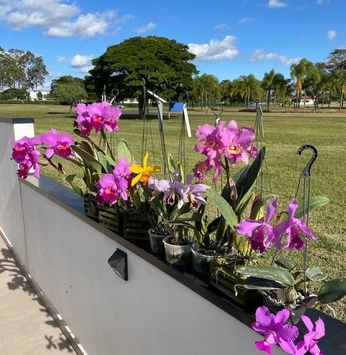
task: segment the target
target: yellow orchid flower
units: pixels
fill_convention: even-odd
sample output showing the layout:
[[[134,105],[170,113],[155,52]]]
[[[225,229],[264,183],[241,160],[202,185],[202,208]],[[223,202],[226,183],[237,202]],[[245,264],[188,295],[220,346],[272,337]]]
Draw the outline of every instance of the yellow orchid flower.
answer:
[[[150,177],[153,172],[157,172],[160,171],[160,167],[156,165],[147,166],[147,163],[149,154],[148,152],[143,156],[142,166],[141,166],[137,164],[133,164],[129,167],[130,171],[136,174],[138,174],[132,179],[131,186],[133,186],[139,182],[141,182],[145,184],[147,184]]]

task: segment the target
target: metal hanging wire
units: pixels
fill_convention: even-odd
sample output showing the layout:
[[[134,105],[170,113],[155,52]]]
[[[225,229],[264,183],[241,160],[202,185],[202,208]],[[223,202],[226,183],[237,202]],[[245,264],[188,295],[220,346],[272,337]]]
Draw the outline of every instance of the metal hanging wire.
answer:
[[[309,226],[309,210],[311,195],[311,169],[318,156],[318,151],[316,147],[310,144],[304,144],[299,148],[297,152],[298,156],[301,156],[304,150],[308,149],[312,151],[312,156],[303,170],[299,178],[296,192],[295,197],[297,198],[301,184],[303,179],[303,219],[306,225]],[[308,242],[307,238],[305,238],[304,254],[303,259],[304,281],[304,292],[307,293],[307,281],[306,276],[307,264]]]
[[[263,116],[263,112],[260,103],[260,97],[254,97],[258,95],[252,94],[255,107],[256,114],[255,117],[254,128],[256,139],[256,144],[258,148],[262,149],[263,147],[264,131]],[[273,194],[271,181],[267,162],[265,156],[263,161],[264,165],[265,172],[268,182],[269,193]],[[263,194],[264,178],[264,174],[262,169],[261,168],[260,177],[260,193]],[[260,93],[264,94],[264,91],[260,89]]]
[[[164,135],[163,122],[163,116],[162,103],[159,96],[155,93],[156,89],[152,92],[146,89],[145,78],[142,81],[143,88],[144,102],[144,117],[143,121],[142,144],[142,155],[143,157],[147,150],[148,141],[152,142],[151,143],[151,149],[153,153],[153,162],[156,163],[156,156],[154,147],[153,136],[150,117],[147,118],[146,114],[147,98],[147,93],[151,94],[156,100],[157,107],[158,111],[158,126],[162,156],[163,168],[163,172],[166,173],[168,169],[168,160],[165,139]]]

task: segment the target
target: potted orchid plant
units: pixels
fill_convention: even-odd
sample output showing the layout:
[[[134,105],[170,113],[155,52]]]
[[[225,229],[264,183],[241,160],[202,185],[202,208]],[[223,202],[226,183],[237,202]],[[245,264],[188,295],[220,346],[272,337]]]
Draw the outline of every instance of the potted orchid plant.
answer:
[[[310,198],[309,204],[306,200],[299,205],[296,197],[292,199],[288,206],[287,212],[278,212],[278,198],[272,199],[268,205],[265,215],[260,219],[245,219],[239,222],[236,228],[236,232],[247,237],[253,250],[263,255],[274,248],[274,254],[271,259],[270,265],[263,263],[256,265],[246,265],[237,269],[237,273],[245,279],[242,283],[234,286],[236,294],[240,289],[258,290],[263,296],[264,305],[256,309],[256,320],[252,328],[266,337],[263,341],[256,341],[257,349],[271,354],[271,347],[277,343],[287,354],[321,354],[317,342],[325,333],[323,320],[319,319],[314,325],[308,317],[304,315],[306,308],[312,308],[320,304],[328,304],[336,301],[346,296],[346,278],[343,277],[327,281],[327,276],[317,266],[307,267],[304,261],[303,270],[297,270],[296,264],[289,260],[277,257],[277,253],[283,249],[292,250],[305,250],[307,243],[318,241],[312,231],[304,221],[303,217],[305,213],[328,203],[328,198],[321,196],[315,196]],[[302,337],[298,338],[299,332],[296,324],[300,319],[308,330]],[[318,282],[323,284],[319,287],[312,291],[311,282]]]
[[[147,199],[158,217],[158,228],[163,229],[163,240],[167,262],[177,265],[183,265],[191,262],[191,244],[194,238],[193,234],[189,228],[189,221],[193,221],[195,216],[194,213],[201,205],[205,205],[206,201],[204,197],[208,188],[207,185],[194,182],[192,174],[185,176],[179,163],[175,166],[171,159],[173,173],[167,173],[164,179],[149,179],[146,195]]]
[[[265,147],[258,151],[254,144],[255,136],[254,130],[250,127],[238,127],[236,121],[225,122],[220,120],[216,126],[206,125],[198,126],[195,133],[199,143],[193,149],[205,156],[205,160],[197,163],[194,169],[194,175],[201,182],[209,171],[213,171],[212,181],[216,183],[222,173],[226,176],[226,184],[221,189],[221,194],[213,189],[208,189],[208,203],[213,203],[220,214],[208,225],[204,224],[204,219],[195,223],[197,240],[194,246],[194,253],[202,255],[214,254],[216,260],[211,262],[212,267],[218,267],[218,262],[231,263],[235,260],[247,260],[253,257],[253,253],[248,242],[236,233],[235,228],[245,210],[254,201],[253,189],[265,156]],[[241,162],[245,165],[231,176],[231,171]],[[214,233],[210,243],[210,231]],[[213,274],[215,270],[211,269]]]
[[[76,114],[76,118],[73,124],[75,128],[74,133],[83,140],[76,142],[74,137],[64,132],[59,133],[53,128],[48,132],[43,133],[42,135],[31,138],[25,137],[12,143],[12,159],[18,163],[18,176],[22,178],[26,178],[32,169],[36,178],[40,178],[40,170],[41,166],[49,165],[59,171],[77,194],[83,197],[87,203],[86,215],[92,211],[89,216],[97,220],[97,215],[95,199],[97,190],[96,185],[102,173],[109,173],[115,164],[114,154],[107,140],[107,132],[119,131],[118,121],[122,111],[117,107],[111,107],[108,102],[102,102],[88,105],[82,104],[75,105]],[[63,164],[55,161],[54,155],[60,157],[76,166],[80,169],[83,181],[85,186],[82,188],[75,182],[76,174],[66,174]],[[100,133],[101,137],[102,148],[98,145],[89,137],[92,131]]]

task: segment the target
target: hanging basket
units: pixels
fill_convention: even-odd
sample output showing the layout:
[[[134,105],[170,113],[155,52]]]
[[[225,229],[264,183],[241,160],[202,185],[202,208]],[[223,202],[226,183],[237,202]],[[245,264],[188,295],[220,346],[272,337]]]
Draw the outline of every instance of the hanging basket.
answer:
[[[212,260],[210,263],[210,284],[212,285],[230,297],[238,303],[243,306],[255,302],[257,302],[262,299],[261,294],[256,290],[250,290],[240,287],[237,288],[237,292],[235,292],[234,287],[237,284],[242,284],[244,281],[235,271],[234,267],[227,265],[223,265],[217,260]]]
[[[85,215],[89,218],[93,220],[98,223],[99,222],[98,209],[99,206],[97,204],[95,200],[95,196],[92,194],[86,194],[83,196],[84,202],[84,207]]]
[[[123,212],[120,211],[119,207],[115,205],[116,206],[99,206],[98,208],[98,212],[99,224],[104,226],[104,227],[121,236],[122,236],[122,232]]]

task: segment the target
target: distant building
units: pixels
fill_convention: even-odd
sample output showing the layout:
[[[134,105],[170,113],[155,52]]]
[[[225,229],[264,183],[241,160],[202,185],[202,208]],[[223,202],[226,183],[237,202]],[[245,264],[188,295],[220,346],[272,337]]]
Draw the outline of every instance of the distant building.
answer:
[[[305,105],[314,105],[315,100],[311,96],[305,95],[301,95],[300,98],[300,103],[298,104],[303,105],[304,105],[305,102]],[[292,98],[292,103],[295,104],[296,104],[297,98],[295,97]]]
[[[29,93],[29,97],[30,101],[34,101],[39,100],[37,94],[39,92],[35,91],[30,91]],[[40,91],[42,94],[42,100],[44,101],[46,100],[45,96],[46,96],[50,93],[45,91]]]

